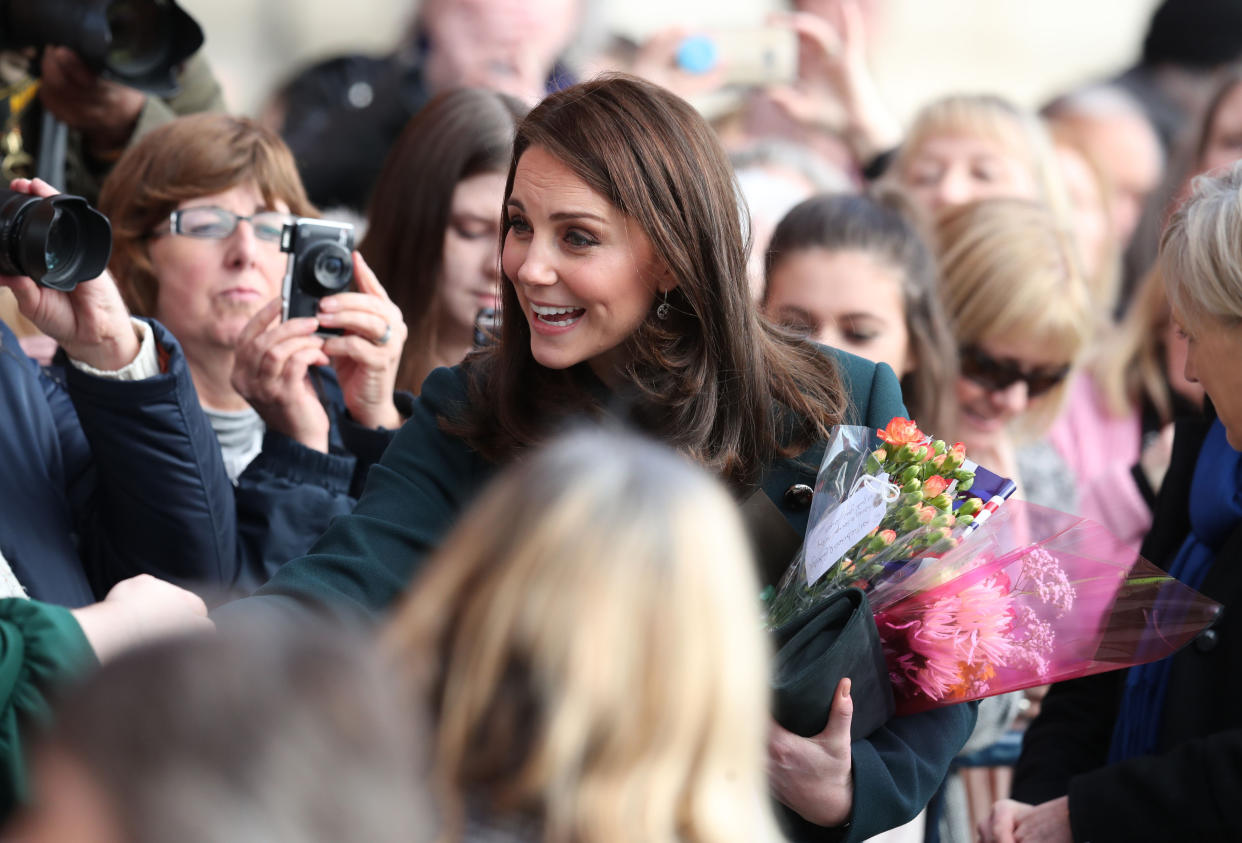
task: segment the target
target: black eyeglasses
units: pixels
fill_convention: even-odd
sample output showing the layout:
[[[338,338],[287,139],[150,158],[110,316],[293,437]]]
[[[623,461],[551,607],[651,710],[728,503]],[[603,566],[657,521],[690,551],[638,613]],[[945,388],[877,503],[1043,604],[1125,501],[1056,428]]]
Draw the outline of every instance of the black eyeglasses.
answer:
[[[1048,392],[1060,384],[1070,372],[1070,365],[1052,368],[1024,369],[1014,361],[994,358],[976,346],[966,346],[960,350],[960,366],[962,375],[991,392],[1003,391],[1019,381],[1026,383],[1029,398],[1033,398]]]
[[[291,222],[296,218],[291,214],[275,211],[261,211],[249,216],[238,215],[226,209],[213,206],[197,206],[173,211],[170,215],[167,229],[156,230],[155,234],[174,234],[206,239],[224,239],[232,235],[241,221],[251,222],[256,238],[279,243],[284,225]]]

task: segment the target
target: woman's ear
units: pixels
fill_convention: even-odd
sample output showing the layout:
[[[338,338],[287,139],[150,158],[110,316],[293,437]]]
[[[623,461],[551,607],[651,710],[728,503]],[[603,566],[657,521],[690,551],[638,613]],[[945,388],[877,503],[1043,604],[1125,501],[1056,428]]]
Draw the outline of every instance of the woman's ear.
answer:
[[[662,294],[666,294],[677,288],[680,282],[675,276],[672,271],[662,264],[658,264],[658,270],[656,278],[657,282],[657,291]]]

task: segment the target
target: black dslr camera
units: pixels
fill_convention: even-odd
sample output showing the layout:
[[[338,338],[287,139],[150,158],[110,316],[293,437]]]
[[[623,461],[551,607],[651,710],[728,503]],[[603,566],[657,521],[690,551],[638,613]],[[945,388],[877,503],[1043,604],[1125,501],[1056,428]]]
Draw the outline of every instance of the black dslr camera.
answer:
[[[61,45],[69,47],[92,69],[106,78],[158,95],[174,94],[177,89],[176,68],[203,45],[202,28],[173,0],[0,0],[0,49]]]
[[[282,319],[314,317],[318,314],[318,301],[325,296],[346,291],[352,280],[352,254],[354,246],[354,229],[352,225],[308,218],[300,218],[283,226],[280,249],[290,254],[282,287],[283,307]],[[338,335],[344,332],[339,329],[321,328],[317,333]]]
[[[0,190],[0,274],[28,276],[42,286],[64,291],[72,291],[79,282],[95,278],[103,272],[109,260],[112,246],[111,227],[107,218],[92,207],[82,197],[61,194],[45,198],[9,190]]]

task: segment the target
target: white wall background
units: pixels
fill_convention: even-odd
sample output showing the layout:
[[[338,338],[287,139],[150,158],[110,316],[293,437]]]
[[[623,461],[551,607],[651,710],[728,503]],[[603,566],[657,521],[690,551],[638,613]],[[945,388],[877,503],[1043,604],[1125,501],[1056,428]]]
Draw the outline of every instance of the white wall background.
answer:
[[[1105,75],[1130,63],[1137,56],[1148,17],[1158,0],[880,0],[883,10],[872,65],[882,89],[899,116],[908,117],[922,102],[948,91],[989,90],[1032,105],[1073,84]],[[255,114],[269,91],[304,62],[345,51],[385,53],[404,29],[417,4],[406,0],[181,0],[207,32],[207,49],[234,110]],[[693,26],[759,24],[768,10],[782,5],[778,0],[593,0],[594,8],[612,27],[635,34],[677,23]]]

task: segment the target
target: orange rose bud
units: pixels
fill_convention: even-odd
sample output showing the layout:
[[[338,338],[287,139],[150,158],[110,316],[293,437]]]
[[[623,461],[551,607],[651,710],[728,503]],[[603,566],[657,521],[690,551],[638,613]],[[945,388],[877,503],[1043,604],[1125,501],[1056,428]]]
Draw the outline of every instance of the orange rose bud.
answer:
[[[922,488],[925,498],[932,498],[937,496],[944,492],[950,484],[949,480],[939,475],[934,475],[924,480]]]

